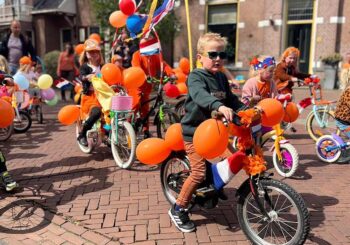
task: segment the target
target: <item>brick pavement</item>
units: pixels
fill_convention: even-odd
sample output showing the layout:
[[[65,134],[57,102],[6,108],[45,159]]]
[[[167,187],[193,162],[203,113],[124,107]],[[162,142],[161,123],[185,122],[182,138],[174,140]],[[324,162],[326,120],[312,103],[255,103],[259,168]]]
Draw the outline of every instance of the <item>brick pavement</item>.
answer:
[[[197,210],[191,216],[199,228],[194,233],[186,234],[177,231],[170,221],[167,212],[169,205],[163,195],[160,185],[158,167],[135,165],[132,170],[122,170],[115,166],[110,150],[101,146],[94,154],[86,155],[79,151],[74,138],[74,126],[65,127],[60,125],[55,118],[58,108],[45,107],[45,125],[34,123],[30,131],[22,135],[13,135],[7,143],[0,143],[0,148],[5,150],[8,160],[8,166],[15,179],[20,183],[21,189],[13,194],[5,194],[1,189],[0,212],[0,244],[155,244],[250,244],[240,229],[235,212],[235,201],[233,196],[227,201],[219,203],[219,207],[212,210]],[[312,231],[308,244],[350,244],[350,228],[348,221],[350,217],[350,196],[347,191],[350,181],[349,165],[343,164],[325,164],[318,161],[314,153],[314,144],[308,137],[302,125],[296,124],[298,134],[288,135],[300,154],[301,164],[294,178],[285,180],[302,194],[310,211]],[[240,173],[227,187],[227,192],[234,194],[235,190],[245,178],[244,173]],[[337,98],[337,91],[325,91],[326,97],[332,99]],[[297,98],[307,91],[296,90]],[[12,217],[14,212],[17,215],[15,221]]]

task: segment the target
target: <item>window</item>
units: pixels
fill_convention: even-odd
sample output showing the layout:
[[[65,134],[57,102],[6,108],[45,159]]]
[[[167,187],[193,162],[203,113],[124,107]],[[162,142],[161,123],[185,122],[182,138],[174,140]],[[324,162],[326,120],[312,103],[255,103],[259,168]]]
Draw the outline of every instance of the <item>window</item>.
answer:
[[[227,38],[228,42],[227,48],[228,60],[229,63],[233,63],[235,59],[236,35],[237,11],[237,4],[222,4],[218,5],[208,5],[208,32],[214,32],[219,33],[223,36]]]
[[[313,0],[288,0],[288,21],[303,20],[308,20],[312,19],[313,15]]]
[[[89,28],[89,34],[95,33],[99,34],[100,32],[100,31],[99,27],[96,27],[92,26],[90,27]]]
[[[67,43],[72,43],[72,30],[70,29],[61,29],[61,50],[63,50],[64,45]]]

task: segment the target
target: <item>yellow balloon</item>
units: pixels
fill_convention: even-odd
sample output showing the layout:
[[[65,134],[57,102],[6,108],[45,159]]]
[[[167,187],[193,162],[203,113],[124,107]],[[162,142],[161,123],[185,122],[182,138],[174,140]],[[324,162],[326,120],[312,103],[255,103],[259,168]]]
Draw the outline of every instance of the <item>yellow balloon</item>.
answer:
[[[51,87],[53,83],[53,78],[48,74],[44,74],[39,77],[38,82],[37,84],[40,89],[47,89]]]

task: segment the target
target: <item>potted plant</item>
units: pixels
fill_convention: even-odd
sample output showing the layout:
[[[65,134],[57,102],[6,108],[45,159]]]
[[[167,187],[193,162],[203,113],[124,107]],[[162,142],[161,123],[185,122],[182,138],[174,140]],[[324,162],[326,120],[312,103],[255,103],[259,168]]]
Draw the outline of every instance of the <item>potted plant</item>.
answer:
[[[342,62],[342,57],[339,53],[335,53],[324,57],[321,57],[321,61],[322,61],[324,65],[325,77],[324,81],[323,86],[325,89],[334,89],[337,81],[338,65],[341,60]]]

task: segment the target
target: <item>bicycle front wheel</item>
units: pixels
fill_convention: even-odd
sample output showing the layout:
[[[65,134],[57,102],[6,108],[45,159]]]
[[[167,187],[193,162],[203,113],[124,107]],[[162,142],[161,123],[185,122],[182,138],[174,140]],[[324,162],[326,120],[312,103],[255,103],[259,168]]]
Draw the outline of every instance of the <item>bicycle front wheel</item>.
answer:
[[[156,114],[155,121],[156,126],[157,130],[157,137],[160,138],[164,138],[165,134],[165,133],[167,130],[172,124],[180,122],[180,120],[178,116],[172,109],[168,108],[163,108],[162,111],[162,113],[159,112]]]
[[[280,147],[281,159],[280,161],[277,155],[276,148],[273,152],[273,158],[272,156],[274,166],[279,175],[283,176],[284,177],[291,177],[296,171],[299,164],[299,156],[297,151],[294,146],[288,143],[286,144],[281,144]]]
[[[8,140],[11,136],[13,132],[13,127],[14,127],[12,123],[11,125],[5,128],[0,128],[0,141],[4,141]]]
[[[130,168],[135,159],[136,143],[136,137],[135,132],[132,126],[129,122],[125,121],[117,121],[113,118],[111,121],[112,130],[111,141],[111,147],[114,160],[117,165],[121,168],[126,169]],[[119,123],[117,128],[116,123]]]
[[[259,198],[269,217],[269,218],[262,214],[258,205],[252,193],[250,188],[247,188],[240,194],[237,206],[237,210],[238,220],[243,231],[248,238],[255,244],[262,244],[266,245],[281,244],[287,245],[304,244],[310,229],[309,218],[309,214],[305,204],[301,196],[293,189],[285,183],[271,179],[262,179],[260,182],[263,192],[259,194]]]
[[[312,110],[309,114],[306,121],[306,129],[311,138],[315,141],[320,137],[324,135],[326,135],[338,132],[337,129],[335,122],[335,118],[333,112],[325,109],[318,109],[320,110],[316,110],[316,115]]]

